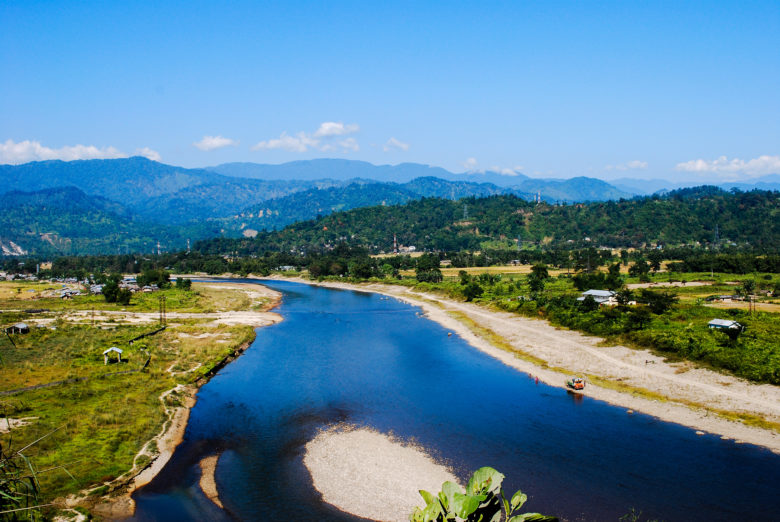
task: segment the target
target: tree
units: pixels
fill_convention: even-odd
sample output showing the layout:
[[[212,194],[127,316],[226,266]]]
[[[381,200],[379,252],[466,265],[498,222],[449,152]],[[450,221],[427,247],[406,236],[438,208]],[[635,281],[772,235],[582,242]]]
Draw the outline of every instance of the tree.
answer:
[[[595,299],[591,295],[588,295],[580,302],[580,306],[583,311],[588,312],[598,310],[599,306]]]
[[[166,271],[162,269],[150,269],[148,270],[144,270],[141,274],[137,276],[137,283],[141,286],[145,286],[155,284],[161,289],[170,287],[170,274]],[[209,265],[212,261],[206,262],[206,271],[209,273],[220,273],[227,270],[227,266],[222,262],[218,270],[213,271]]]
[[[420,270],[419,267],[416,271],[416,279],[421,282],[430,282],[437,283],[442,281],[443,277],[440,269],[436,268],[432,268],[427,270]]]
[[[417,259],[416,266],[417,270],[423,270],[423,271],[440,268],[440,261],[438,255],[425,253]]]
[[[105,301],[111,303],[117,302],[118,296],[120,289],[118,285],[121,278],[120,274],[111,274],[106,277],[102,291]]]
[[[633,292],[629,289],[622,289],[617,291],[615,296],[618,304],[626,306],[630,302],[634,300]]]
[[[649,309],[643,306],[637,306],[628,315],[626,327],[627,330],[642,330],[652,319],[652,315]]]
[[[638,276],[640,281],[644,282],[649,280],[648,275],[650,267],[644,258],[639,258],[629,269],[629,275],[634,276]]]
[[[528,280],[529,288],[531,292],[536,293],[540,292],[544,290],[545,283],[544,279],[539,277],[534,274],[528,275]]]
[[[102,293],[106,302],[112,303],[116,302],[117,298],[117,294],[119,289],[117,281],[109,281],[103,285]]]
[[[642,289],[640,295],[640,300],[647,304],[652,313],[657,315],[661,315],[673,306],[679,299],[676,295],[668,291],[658,292],[646,289]]]
[[[123,305],[127,305],[131,302],[132,293],[129,289],[123,288],[119,288],[116,294],[116,302]]]
[[[191,288],[192,282],[191,280],[186,278],[178,277],[176,283],[176,288],[186,290],[190,290]]]
[[[650,262],[650,267],[654,273],[661,269],[661,263],[664,257],[662,252],[657,249],[652,249],[648,254],[648,258]]]
[[[615,291],[619,289],[623,286],[623,280],[620,274],[620,263],[616,263],[608,266],[608,274],[606,280],[606,287],[610,290]]]
[[[481,286],[476,282],[472,281],[465,286],[463,290],[463,293],[467,301],[471,301],[475,298],[480,296],[483,294],[483,290]]]
[[[375,267],[371,258],[365,257],[354,260],[349,263],[349,267],[348,269],[350,277],[358,279],[367,279],[373,276]]]
[[[548,271],[548,269],[546,265],[542,263],[537,263],[532,266],[531,270],[533,275],[542,280],[550,278]]]

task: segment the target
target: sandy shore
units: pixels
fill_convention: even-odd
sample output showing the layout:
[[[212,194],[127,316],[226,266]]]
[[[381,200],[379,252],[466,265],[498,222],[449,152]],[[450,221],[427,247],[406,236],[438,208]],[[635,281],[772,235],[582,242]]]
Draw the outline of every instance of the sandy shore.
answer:
[[[199,465],[201,469],[201,477],[199,483],[201,489],[210,500],[221,509],[224,507],[220,500],[216,483],[215,473],[219,455],[215,455],[205,458],[200,461]]]
[[[430,319],[457,333],[471,345],[519,371],[527,373],[550,385],[564,388],[567,374],[589,375],[604,381],[605,387],[589,384],[584,395],[635,411],[645,413],[666,421],[684,425],[702,432],[717,434],[724,438],[759,445],[780,454],[780,434],[775,431],[752,426],[723,417],[718,411],[760,416],[771,422],[780,422],[780,387],[767,384],[755,384],[739,378],[696,367],[691,362],[670,363],[646,350],[633,349],[623,346],[603,346],[601,339],[553,327],[547,322],[489,309],[472,303],[459,302],[436,295],[419,293],[403,286],[375,284],[317,283],[297,278],[302,283],[385,294],[422,308]],[[498,347],[483,336],[475,334],[469,326],[460,319],[465,316],[481,328],[498,336],[521,355],[516,355]],[[544,366],[522,358],[523,353],[544,362]],[[612,387],[627,388],[628,392],[616,390]]]
[[[304,464],[310,472],[314,486],[322,495],[324,501],[343,511],[368,519],[382,521],[408,521],[410,515],[416,506],[424,507],[425,503],[419,493],[420,489],[436,494],[444,481],[458,482],[456,478],[447,468],[436,462],[420,448],[400,442],[386,435],[367,429],[353,429],[347,425],[320,432],[317,436],[306,445]]]

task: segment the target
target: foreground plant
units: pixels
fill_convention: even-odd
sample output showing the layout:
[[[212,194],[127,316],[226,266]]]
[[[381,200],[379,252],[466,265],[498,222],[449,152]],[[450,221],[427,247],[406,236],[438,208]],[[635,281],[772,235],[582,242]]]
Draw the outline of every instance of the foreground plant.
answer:
[[[37,520],[40,515],[40,491],[35,468],[27,457],[22,453],[26,448],[16,451],[6,450],[0,443],[0,520],[15,520],[20,519]]]
[[[459,485],[448,481],[443,483],[441,491],[436,496],[424,490],[419,492],[427,504],[423,509],[417,507],[410,517],[410,522],[443,522],[447,521],[488,522],[525,522],[538,522],[542,521],[557,522],[557,518],[534,513],[516,513],[527,500],[527,496],[519,490],[507,501],[501,486],[505,476],[491,467],[483,467],[474,472],[468,483],[464,492]]]

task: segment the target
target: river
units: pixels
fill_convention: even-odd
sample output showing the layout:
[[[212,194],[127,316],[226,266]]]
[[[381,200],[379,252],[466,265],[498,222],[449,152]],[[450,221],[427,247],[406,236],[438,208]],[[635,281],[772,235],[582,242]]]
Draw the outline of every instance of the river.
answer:
[[[633,508],[642,512],[641,520],[780,520],[780,497],[776,480],[780,475],[780,457],[762,448],[728,441],[640,414],[628,415],[624,409],[543,384],[496,361],[422,315],[420,309],[381,295],[317,287],[284,281],[263,282],[283,294],[280,323],[259,329],[251,347],[200,389],[182,443],[161,473],[148,485],[135,493],[136,520],[359,520],[322,503],[302,462],[303,448],[320,428],[341,422],[370,427],[419,444],[451,467],[464,482],[472,470],[489,464],[506,475],[505,487],[510,493],[519,488],[529,495],[527,510],[556,515],[566,520],[617,520]],[[201,458],[222,452],[215,474],[225,512],[213,505],[198,488]]]

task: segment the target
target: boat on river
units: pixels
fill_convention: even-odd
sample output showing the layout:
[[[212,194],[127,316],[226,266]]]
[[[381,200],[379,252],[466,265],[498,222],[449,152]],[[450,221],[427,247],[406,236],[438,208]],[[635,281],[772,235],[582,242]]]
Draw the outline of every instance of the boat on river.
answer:
[[[567,386],[572,389],[578,391],[584,390],[585,384],[585,379],[578,377],[573,377],[566,382]]]

